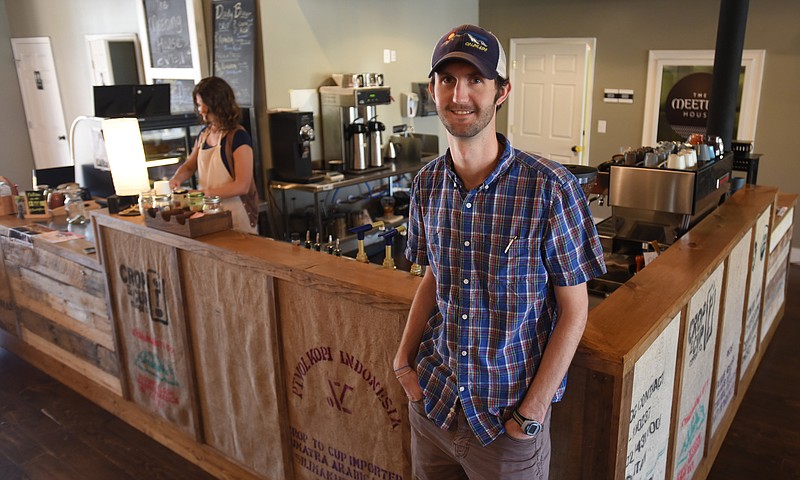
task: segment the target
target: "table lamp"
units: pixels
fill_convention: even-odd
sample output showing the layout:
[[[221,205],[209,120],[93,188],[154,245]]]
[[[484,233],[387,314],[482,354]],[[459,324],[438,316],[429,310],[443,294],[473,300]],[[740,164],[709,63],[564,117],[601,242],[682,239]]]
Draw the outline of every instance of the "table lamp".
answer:
[[[116,195],[121,198],[126,197],[134,197],[130,203],[121,201],[120,203],[131,204],[135,203],[136,197],[143,191],[150,189],[150,184],[148,176],[143,145],[138,120],[134,118],[111,118],[102,120],[102,127],[108,160]]]

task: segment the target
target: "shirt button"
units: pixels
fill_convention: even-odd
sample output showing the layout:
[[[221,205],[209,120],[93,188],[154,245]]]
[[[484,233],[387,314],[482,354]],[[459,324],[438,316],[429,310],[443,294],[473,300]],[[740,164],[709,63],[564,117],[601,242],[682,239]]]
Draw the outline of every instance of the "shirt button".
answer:
[[[470,245],[470,240],[469,242],[468,240],[464,242],[464,246],[469,247]]]
[[[462,351],[461,354],[461,356],[465,356],[467,355],[467,351]]]
[[[468,209],[472,207],[472,206],[471,202],[467,202],[465,206],[467,207],[465,208],[469,208]]]
[[[466,285],[469,284],[469,279],[463,279],[463,283]]]
[[[459,391],[462,392],[465,390],[465,387],[461,386],[460,388],[459,386]]]
[[[465,320],[468,319],[468,315],[466,314],[462,314],[461,318]]]

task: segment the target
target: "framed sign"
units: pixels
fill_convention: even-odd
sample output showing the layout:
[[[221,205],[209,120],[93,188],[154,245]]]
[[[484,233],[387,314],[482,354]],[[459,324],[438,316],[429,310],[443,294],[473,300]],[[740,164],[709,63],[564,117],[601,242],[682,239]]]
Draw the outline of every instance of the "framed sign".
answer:
[[[659,141],[684,140],[692,133],[705,133],[710,95],[714,58],[714,50],[650,50],[649,57],[642,145],[654,145]],[[743,50],[742,65],[739,81],[739,93],[732,139],[754,140],[765,54],[765,50]]]
[[[139,0],[138,4],[140,24],[140,34],[144,40],[141,44],[146,83],[153,84],[155,79],[185,79],[197,81],[207,75],[208,69],[207,51],[205,43],[201,0]]]

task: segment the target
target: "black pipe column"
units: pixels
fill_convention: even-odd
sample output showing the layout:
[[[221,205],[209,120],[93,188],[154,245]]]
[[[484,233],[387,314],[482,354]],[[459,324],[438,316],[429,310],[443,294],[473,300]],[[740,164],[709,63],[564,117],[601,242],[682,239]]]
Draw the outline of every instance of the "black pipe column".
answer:
[[[733,132],[739,84],[743,48],[747,19],[749,0],[721,0],[713,72],[712,84],[708,111],[707,134],[721,137],[724,143],[725,151],[730,151]]]

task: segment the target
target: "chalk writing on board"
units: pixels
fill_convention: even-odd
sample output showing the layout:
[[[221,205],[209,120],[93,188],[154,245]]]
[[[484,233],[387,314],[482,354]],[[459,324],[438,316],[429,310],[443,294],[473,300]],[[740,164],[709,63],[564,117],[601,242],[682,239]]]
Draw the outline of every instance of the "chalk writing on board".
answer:
[[[193,64],[191,50],[191,42],[186,5],[186,0],[144,0],[144,5],[151,62],[152,68],[192,68]]]
[[[374,478],[392,480],[403,480],[403,475],[344,451],[332,445],[327,444],[294,427],[290,427],[291,442],[294,453],[293,457],[296,464],[320,478],[346,478],[361,479]]]
[[[213,51],[214,63],[214,75],[224,79],[230,84],[236,96],[237,102],[243,106],[249,106],[253,104],[254,58],[254,49],[256,29],[254,1],[250,0],[219,0],[214,2],[213,7],[214,47]]]

